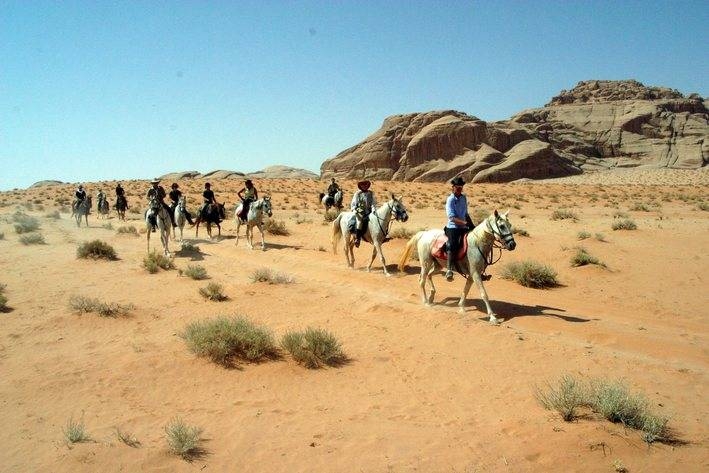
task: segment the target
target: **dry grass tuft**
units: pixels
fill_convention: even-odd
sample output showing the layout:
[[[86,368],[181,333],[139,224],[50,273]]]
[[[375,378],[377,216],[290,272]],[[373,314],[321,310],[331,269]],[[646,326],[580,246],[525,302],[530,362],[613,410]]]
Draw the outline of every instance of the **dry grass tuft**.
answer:
[[[267,268],[258,268],[250,275],[250,279],[253,283],[262,282],[266,282],[270,284],[290,284],[294,282],[294,278],[291,276],[284,273],[275,272]]]
[[[633,220],[628,218],[623,219],[619,219],[614,221],[611,228],[615,231],[618,230],[633,230],[637,229],[637,226]]]
[[[509,280],[513,280],[524,286],[534,288],[542,288],[555,287],[559,285],[557,278],[557,274],[551,267],[529,260],[525,261],[508,263],[504,268],[501,277]]]
[[[588,403],[588,394],[586,388],[572,376],[568,375],[564,375],[559,381],[557,386],[553,386],[551,383],[547,382],[545,391],[539,388],[535,388],[535,397],[544,408],[557,411],[565,421],[570,421],[577,418],[579,408],[586,406]]]
[[[551,218],[553,221],[560,220],[569,219],[575,222],[578,221],[578,216],[573,212],[566,209],[557,209],[552,213]]]
[[[601,267],[606,268],[607,266],[596,257],[588,253],[586,249],[582,247],[578,247],[576,252],[571,258],[571,266],[576,267],[582,266],[590,264],[597,265]]]
[[[312,328],[308,327],[304,332],[288,332],[282,337],[281,346],[288,351],[296,362],[303,365],[308,368],[313,369],[318,368],[324,365],[334,366],[344,361],[346,357],[342,351],[339,343],[333,335],[325,330]]]
[[[126,316],[135,307],[131,304],[125,305],[114,303],[108,303],[102,302],[97,299],[80,296],[72,296],[69,301],[69,307],[78,314],[87,313],[96,313],[103,317],[110,317],[115,318],[119,316]]]
[[[175,269],[175,265],[172,259],[163,255],[154,250],[143,258],[143,264],[144,267],[149,273],[153,274],[158,272],[160,268],[166,270]]]
[[[289,230],[287,229],[284,221],[272,219],[268,219],[264,226],[266,232],[273,235],[277,235],[286,236],[290,234]]]
[[[77,257],[80,258],[102,259],[111,260],[116,260],[117,258],[115,251],[110,245],[100,240],[92,240],[94,241],[85,242],[79,245],[77,249]]]
[[[188,265],[186,269],[184,270],[183,274],[184,274],[192,279],[196,280],[200,280],[207,279],[208,275],[206,270],[203,266],[199,265]]]
[[[24,245],[31,245],[46,244],[43,235],[39,233],[34,232],[32,233],[24,234],[20,236],[19,241]]]
[[[205,453],[204,449],[200,447],[201,439],[202,429],[186,424],[180,417],[175,417],[164,428],[169,449],[172,453],[181,457],[187,461],[191,461],[200,457]]]
[[[65,438],[69,443],[77,443],[89,441],[90,437],[86,431],[83,421],[76,421],[71,417],[67,422],[65,426],[62,430]]]
[[[228,298],[223,292],[223,288],[220,284],[212,282],[206,286],[199,289],[199,293],[206,299],[219,302],[227,300]]]

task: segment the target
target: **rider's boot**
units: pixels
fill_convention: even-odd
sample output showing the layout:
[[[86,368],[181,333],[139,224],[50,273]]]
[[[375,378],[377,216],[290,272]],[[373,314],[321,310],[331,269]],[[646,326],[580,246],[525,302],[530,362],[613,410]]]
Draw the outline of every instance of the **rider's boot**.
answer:
[[[446,253],[447,253],[447,270],[445,276],[446,280],[448,281],[452,281],[453,279],[453,270],[452,272],[453,264],[453,253],[449,248]]]
[[[358,230],[357,228],[355,241],[354,243],[355,247],[359,248],[361,241],[362,236],[362,232],[359,228]]]
[[[187,221],[190,225],[194,225],[196,223],[192,220],[191,215],[189,212],[185,212],[185,216]]]

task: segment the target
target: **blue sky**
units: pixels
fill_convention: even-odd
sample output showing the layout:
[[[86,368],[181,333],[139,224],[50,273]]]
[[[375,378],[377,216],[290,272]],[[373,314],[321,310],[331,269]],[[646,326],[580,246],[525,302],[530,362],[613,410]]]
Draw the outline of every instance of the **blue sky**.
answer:
[[[319,172],[320,163],[377,130],[387,115],[454,108],[486,120],[502,120],[525,108],[541,107],[560,91],[588,79],[636,79],[647,85],[674,87],[683,93],[709,94],[709,1],[378,1],[84,1],[0,1],[0,190],[26,187],[39,180],[50,179],[73,182],[151,177],[173,171],[225,169],[249,173],[277,163]]]

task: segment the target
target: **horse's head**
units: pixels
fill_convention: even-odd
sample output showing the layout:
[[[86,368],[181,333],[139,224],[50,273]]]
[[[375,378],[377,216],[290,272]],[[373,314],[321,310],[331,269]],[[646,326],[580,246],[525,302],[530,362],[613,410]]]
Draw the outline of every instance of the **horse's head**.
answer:
[[[404,205],[403,206],[402,198],[396,198],[392,192],[391,197],[390,205],[395,219],[402,222],[406,222],[408,220],[408,216],[407,211]]]
[[[155,211],[159,210],[161,206],[160,202],[155,195],[152,195],[149,199],[149,207],[154,211]]]
[[[177,206],[180,210],[180,211],[184,212],[186,207],[186,197],[183,195],[181,195],[178,199]]]
[[[272,207],[271,200],[270,196],[264,196],[262,200],[262,209],[270,218],[272,215]]]
[[[489,230],[501,244],[503,244],[507,250],[512,251],[516,248],[516,243],[514,239],[512,226],[508,218],[509,210],[503,214],[499,214],[496,209],[493,214],[486,219],[486,224]]]
[[[223,220],[224,219],[226,218],[226,214],[225,205],[226,204],[222,203],[216,206],[219,218]]]

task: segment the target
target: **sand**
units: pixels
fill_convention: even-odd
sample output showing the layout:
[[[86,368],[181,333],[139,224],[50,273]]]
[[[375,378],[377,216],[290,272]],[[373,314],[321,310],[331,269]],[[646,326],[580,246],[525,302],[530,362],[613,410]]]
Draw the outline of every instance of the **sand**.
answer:
[[[215,240],[187,228],[185,240],[201,248],[198,255],[174,257],[178,270],[197,263],[206,269],[211,279],[197,282],[173,270],[150,274],[142,267],[147,238],[116,233],[119,226],[145,227],[140,217],[147,181],[123,182],[136,213],[129,212],[127,222],[90,215],[88,229],[61,213],[58,219],[45,216],[68,205],[74,189],[63,186],[0,193],[0,282],[6,286],[9,310],[0,314],[0,470],[4,472],[185,471],[341,472],[521,472],[698,471],[709,469],[707,388],[709,381],[707,269],[709,265],[709,223],[707,173],[699,172],[691,178],[638,170],[633,178],[562,181],[466,186],[471,211],[511,208],[510,221],[530,236],[516,235],[517,247],[488,270],[494,276],[486,285],[494,311],[506,321],[499,326],[490,326],[475,287],[470,292],[464,314],[456,307],[464,282],[460,276],[448,283],[438,274],[435,306],[425,307],[421,301],[416,260],[401,273],[394,268],[407,240],[396,238],[383,246],[392,277],[385,278],[377,258],[370,273],[365,271],[373,247],[365,243],[356,252],[355,270],[347,268],[341,247],[334,255],[317,195],[328,183],[306,180],[257,180],[259,192],[272,194],[275,220],[284,222],[290,236],[266,235],[267,251],[249,250],[243,239],[236,246],[233,210],[241,181],[213,181],[216,195],[232,212]],[[188,323],[220,315],[243,315],[271,329],[276,337],[311,326],[328,330],[336,336],[350,360],[342,366],[308,371],[285,354],[281,359],[227,369],[190,353],[180,335]],[[644,394],[657,414],[669,417],[676,442],[645,444],[639,432],[589,414],[570,423],[538,404],[534,390],[566,374],[582,379],[623,380],[631,391]],[[403,196],[411,218],[391,228],[413,231],[443,226],[443,202],[450,189],[444,184],[374,182],[373,189],[381,202],[388,191]],[[168,452],[164,427],[177,416],[203,430],[205,454],[190,463]],[[553,267],[561,286],[544,290],[524,287],[499,277],[506,263],[530,259]],[[68,298],[78,295],[135,306],[128,317],[110,318],[72,312]],[[29,203],[23,211],[38,218],[46,245],[21,245],[10,220],[18,205]],[[78,244],[95,238],[107,242],[118,252],[118,261],[81,260],[75,256]],[[62,431],[71,418],[83,421],[91,441],[68,445]],[[253,283],[249,276],[262,267],[292,276],[293,284]],[[579,244],[608,266],[571,267],[570,259]],[[197,291],[209,282],[222,284],[228,301],[205,302]],[[181,182],[192,210],[198,205],[203,180]],[[637,223],[637,231],[612,231],[611,224],[625,215]],[[551,220],[551,213],[560,207],[575,213],[579,220]],[[116,428],[133,435],[141,444],[135,449],[117,439]],[[114,183],[88,183],[88,191],[94,195],[100,186],[111,195]],[[344,181],[348,199],[355,183]],[[579,242],[581,230],[593,236]]]

